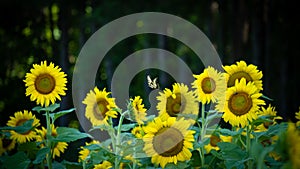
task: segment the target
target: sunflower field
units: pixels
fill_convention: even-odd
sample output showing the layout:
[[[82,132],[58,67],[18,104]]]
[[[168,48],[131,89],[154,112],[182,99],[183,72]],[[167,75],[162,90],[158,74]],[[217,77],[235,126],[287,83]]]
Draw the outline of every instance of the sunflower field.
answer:
[[[88,132],[81,132],[78,128],[55,126],[55,121],[61,117],[70,113],[75,113],[75,108],[57,111],[60,106],[61,97],[66,95],[67,76],[60,67],[46,61],[34,65],[24,78],[23,82],[26,87],[25,95],[37,105],[30,110],[21,110],[11,115],[5,126],[0,126],[0,168],[11,169],[24,169],[28,168],[41,169],[73,168],[77,169],[99,169],[120,168],[124,169],[151,168],[179,169],[186,168],[190,169],[195,168],[232,168],[236,169],[253,168],[263,169],[268,168],[288,168],[296,169],[300,168],[300,111],[295,113],[296,122],[284,121],[278,114],[272,100],[263,94],[263,72],[256,66],[242,60],[230,65],[223,65],[223,71],[221,72],[211,66],[206,67],[201,74],[194,74],[194,80],[193,84],[176,83],[172,84],[172,88],[163,88],[156,97],[157,101],[156,110],[158,115],[149,115],[141,96],[136,96],[128,100],[124,100],[127,104],[127,110],[121,110],[116,103],[110,92],[104,88],[100,89],[96,86],[87,93],[82,103],[85,108],[85,116],[92,125],[91,131],[97,131],[107,134],[107,140],[96,139]],[[78,161],[69,161],[59,158],[69,147],[72,142],[82,139],[90,140],[78,147]],[[36,115],[42,115],[43,119],[39,119]],[[160,85],[154,85],[157,90]],[[45,120],[45,126],[40,122]]]

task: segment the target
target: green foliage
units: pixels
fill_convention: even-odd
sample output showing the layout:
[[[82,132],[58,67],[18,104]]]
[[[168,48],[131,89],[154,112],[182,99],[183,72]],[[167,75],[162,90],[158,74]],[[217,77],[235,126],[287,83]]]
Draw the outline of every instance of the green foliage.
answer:
[[[65,127],[58,127],[57,130],[57,137],[52,138],[51,141],[56,142],[70,142],[75,141],[79,139],[88,138],[86,137],[92,138],[92,136],[86,133],[83,133],[81,132],[77,129]]]

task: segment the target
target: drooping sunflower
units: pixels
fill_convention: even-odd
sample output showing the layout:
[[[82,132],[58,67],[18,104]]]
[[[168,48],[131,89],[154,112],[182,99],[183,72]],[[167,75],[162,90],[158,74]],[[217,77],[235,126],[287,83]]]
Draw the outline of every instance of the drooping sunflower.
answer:
[[[257,66],[256,66],[252,64],[247,65],[245,61],[238,61],[240,62],[236,62],[236,64],[233,64],[229,66],[223,66],[224,69],[226,73],[225,74],[226,79],[227,83],[227,86],[230,87],[234,86],[237,79],[240,80],[243,78],[247,79],[246,80],[246,82],[253,82],[254,84],[258,90],[263,90],[262,80],[261,80],[263,76],[262,72],[257,69]]]
[[[146,119],[146,110],[148,110],[144,108],[144,104],[142,104],[142,100],[143,101],[140,97],[141,96],[136,96],[133,100],[131,97],[130,102],[131,100],[130,104],[131,103],[130,107],[133,113],[132,115],[133,117],[132,119],[136,121],[139,124],[144,124],[143,120],[144,122]]]
[[[9,151],[15,148],[15,141],[11,139],[5,138],[0,138],[0,156],[5,152]]]
[[[209,66],[210,67],[205,68],[203,72],[199,75],[193,75],[195,79],[196,80],[192,83],[192,87],[196,89],[196,93],[199,101],[203,103],[204,104],[212,102],[215,103],[221,97],[225,97],[226,85],[224,74],[219,72],[215,69],[214,68]]]
[[[297,112],[295,113],[295,117],[298,121],[296,123],[297,126],[300,126],[300,106],[299,108],[299,112]]]
[[[50,65],[48,66],[46,61],[42,61],[40,65],[36,64],[33,64],[33,68],[29,71],[31,72],[26,74],[26,79],[24,80],[26,88],[26,96],[30,96],[30,100],[32,101],[36,101],[36,103],[42,106],[49,106],[50,102],[55,104],[56,99],[61,100],[60,94],[62,96],[66,95],[65,90],[67,90],[66,85],[67,82],[66,75],[58,66],[54,66],[54,64],[50,62]]]
[[[188,86],[184,84],[175,83],[172,87],[173,87],[173,91],[167,88],[162,92],[158,93],[160,94],[157,98],[158,102],[159,101],[157,105],[157,109],[159,112],[160,117],[164,120],[165,120],[169,117],[177,117],[178,115],[182,115],[186,117],[186,119],[190,119],[195,120],[197,117],[199,109],[196,97],[194,96],[192,91],[189,91]]]
[[[51,150],[53,160],[56,156],[59,157],[60,157],[61,153],[65,153],[64,152],[67,148],[68,144],[65,142],[58,142],[54,144]],[[43,129],[37,130],[37,132],[39,136],[37,137],[37,141],[40,142],[44,142],[42,141],[46,139],[47,129],[43,127],[41,128]],[[51,134],[54,138],[55,137],[57,136],[57,132],[56,129],[57,129],[53,124],[49,125],[51,126]],[[41,147],[44,147],[44,144],[41,144]]]
[[[86,104],[85,115],[91,122],[93,126],[101,125],[105,125],[109,123],[108,122],[109,117],[116,118],[117,118],[117,112],[112,109],[117,107],[115,103],[115,98],[110,98],[109,96],[110,92],[106,92],[106,91],[105,87],[101,92],[96,86],[94,89],[95,90],[91,90],[83,101],[84,102],[81,103]]]
[[[85,161],[89,154],[90,154],[90,150],[82,146],[80,148],[82,149],[79,151],[79,155],[80,154],[78,158],[78,162]],[[92,141],[88,143],[88,142],[85,143],[86,147],[88,145],[96,144],[99,144],[100,142],[96,140],[92,140]]]
[[[94,169],[109,169],[113,168],[112,163],[108,161],[104,161],[100,164],[98,164],[94,166]]]
[[[36,138],[36,133],[34,130],[36,126],[37,128],[40,124],[40,122],[30,111],[24,110],[23,112],[21,111],[16,112],[15,111],[14,116],[10,116],[10,120],[7,122],[7,126],[16,127],[16,126],[20,126],[25,122],[29,120],[33,119],[32,128],[32,129],[28,131],[23,133],[19,133],[15,131],[12,130],[10,133],[11,133],[11,137],[10,138],[18,142],[19,143],[24,143],[28,141],[30,141]]]
[[[211,150],[216,150],[216,151],[220,149],[217,145],[217,143],[222,142],[231,142],[232,140],[232,136],[227,136],[212,134],[213,135],[209,135],[205,137],[209,137],[210,141],[209,144],[205,145],[204,147],[206,151],[206,153],[210,153]]]
[[[190,124],[189,120],[185,120],[181,117],[177,122],[175,117],[170,117],[164,121],[159,117],[153,120],[153,121],[148,123],[144,128],[145,136],[144,134],[143,140],[145,144],[143,149],[148,156],[151,157],[151,161],[153,164],[160,165],[163,169],[168,163],[172,163],[177,164],[178,161],[189,161],[192,155],[190,149],[193,149],[194,135],[195,131],[189,130]]]
[[[259,109],[259,105],[265,105],[265,101],[258,98],[263,95],[257,91],[257,89],[253,82],[249,82],[247,83],[245,78],[243,78],[239,81],[236,81],[235,86],[228,88],[226,92],[226,98],[219,101],[216,107],[217,110],[224,113],[222,117],[224,121],[228,122],[233,126],[240,127],[238,126],[244,127],[249,124],[248,123],[248,122],[258,118],[257,113]]]
[[[254,130],[256,132],[260,132],[267,131],[269,127],[269,126],[277,124],[277,120],[281,120],[283,118],[279,116],[277,116],[277,110],[276,112],[275,107],[272,107],[269,103],[269,105],[266,109],[263,107],[262,106],[260,111],[258,111],[258,117],[263,116],[269,116],[268,119],[272,120],[269,122],[265,122],[257,126],[256,127]]]

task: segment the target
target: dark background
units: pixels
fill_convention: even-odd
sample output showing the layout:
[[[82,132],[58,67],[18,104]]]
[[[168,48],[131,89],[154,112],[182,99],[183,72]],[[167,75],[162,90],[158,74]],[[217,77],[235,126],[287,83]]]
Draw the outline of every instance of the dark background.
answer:
[[[72,108],[71,83],[73,68],[81,48],[89,37],[97,30],[107,23],[125,15],[140,12],[163,12],[179,16],[193,23],[203,31],[214,45],[219,54],[224,65],[230,65],[242,59],[249,63],[255,64],[263,73],[263,94],[273,99],[272,104],[285,120],[294,120],[294,112],[299,111],[300,101],[300,84],[297,57],[300,57],[299,36],[300,24],[297,16],[298,8],[294,1],[275,0],[258,0],[248,1],[244,0],[234,1],[225,0],[215,1],[211,0],[207,1],[191,0],[184,1],[174,0],[168,2],[155,0],[147,2],[139,1],[117,1],[113,0],[105,1],[81,0],[72,1],[68,0],[29,0],[25,1],[9,0],[0,0],[0,56],[1,60],[0,73],[0,124],[5,125],[10,116],[15,112],[26,109],[30,110],[35,106],[35,102],[31,102],[29,98],[25,96],[25,86],[23,81],[26,73],[32,68],[32,63],[39,63],[44,60],[51,61],[60,66],[68,75],[68,87],[67,96],[63,98],[61,109]],[[202,63],[198,61],[193,52],[181,43],[171,38],[159,35],[146,34],[132,37],[124,40],[111,49],[105,58],[98,71],[97,84],[100,88],[106,87],[110,89],[109,83],[114,70],[119,63],[127,56],[133,52],[142,49],[152,47],[164,48],[175,53],[191,66],[193,73],[200,73],[204,70]],[[145,75],[149,73],[154,76],[159,76],[161,86],[169,87],[173,78],[157,70],[146,70],[141,72],[133,79],[130,89],[131,95],[141,95],[145,100],[149,89],[146,85]],[[60,125],[76,124],[76,117],[74,113],[59,121]]]

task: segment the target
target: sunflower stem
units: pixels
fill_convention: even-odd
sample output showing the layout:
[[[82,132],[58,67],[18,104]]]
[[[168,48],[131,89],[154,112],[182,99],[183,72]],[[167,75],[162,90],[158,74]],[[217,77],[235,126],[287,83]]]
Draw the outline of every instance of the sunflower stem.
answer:
[[[52,134],[50,133],[52,133],[51,128],[51,124],[49,111],[46,111],[46,122],[47,128],[46,141],[46,145],[50,150],[46,158],[47,163],[48,167],[48,169],[52,169],[52,161],[51,156],[52,158],[51,149],[52,151],[51,146],[51,142],[50,138]]]
[[[251,145],[251,139],[250,138],[251,130],[249,126],[249,124],[246,128],[246,134],[247,132],[246,141],[246,148],[247,152],[249,155],[250,157]],[[252,165],[252,161],[250,160],[247,161],[248,168],[253,168]]]
[[[121,113],[120,120],[119,118],[119,123],[117,129],[116,142],[116,146],[115,153],[117,157],[120,153],[120,149],[119,147],[121,144],[121,129],[124,118],[128,111],[124,111],[126,112]],[[115,158],[115,168],[119,168],[119,162],[118,158]]]
[[[202,144],[204,139],[205,133],[205,104],[201,103],[201,133],[200,135],[201,139]],[[201,148],[200,153],[201,165],[203,168],[205,164],[204,149],[204,145],[202,145]]]

